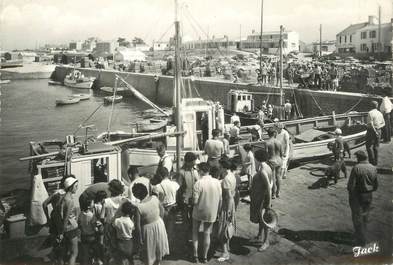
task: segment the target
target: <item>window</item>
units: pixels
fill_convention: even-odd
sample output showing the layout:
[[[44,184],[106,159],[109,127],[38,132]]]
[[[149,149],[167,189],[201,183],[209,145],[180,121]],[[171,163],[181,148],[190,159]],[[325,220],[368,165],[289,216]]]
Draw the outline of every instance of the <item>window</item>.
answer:
[[[342,36],[340,36],[339,39],[340,45],[342,42]]]
[[[363,43],[362,45],[361,43],[360,50],[363,51],[368,51],[368,49],[367,44]]]
[[[361,39],[366,39],[367,37],[367,32],[361,32]]]
[[[346,44],[347,40],[347,36],[345,36],[345,41],[344,41]]]
[[[352,35],[350,35],[350,39],[349,41],[351,44],[352,40]]]
[[[369,34],[369,38],[376,38],[376,31],[374,30],[375,31],[370,31]]]
[[[378,51],[378,45],[379,47],[378,43],[372,43],[372,50],[373,52]]]

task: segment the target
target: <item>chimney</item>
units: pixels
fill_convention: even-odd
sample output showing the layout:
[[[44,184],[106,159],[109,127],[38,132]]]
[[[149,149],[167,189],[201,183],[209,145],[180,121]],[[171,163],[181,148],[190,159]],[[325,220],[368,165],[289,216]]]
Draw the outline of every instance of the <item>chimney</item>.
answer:
[[[368,19],[368,24],[371,25],[376,25],[377,23],[377,18],[374,16],[369,16]]]

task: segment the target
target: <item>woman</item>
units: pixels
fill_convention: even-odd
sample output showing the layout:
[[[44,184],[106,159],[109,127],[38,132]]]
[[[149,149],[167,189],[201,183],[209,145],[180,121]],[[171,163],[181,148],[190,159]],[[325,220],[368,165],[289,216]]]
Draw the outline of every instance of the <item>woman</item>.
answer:
[[[137,209],[135,217],[135,224],[139,243],[142,247],[142,259],[146,265],[158,265],[164,256],[169,254],[169,247],[167,234],[164,223],[161,217],[163,212],[163,209],[158,198],[154,195],[148,196],[147,188],[141,183],[136,183],[132,189],[134,196],[141,201],[137,206]]]
[[[229,242],[233,235],[235,230],[235,203],[234,199],[236,192],[236,177],[232,171],[233,167],[232,162],[228,158],[220,159],[220,164],[224,171],[224,177],[221,181],[222,191],[222,205],[218,220],[219,220],[218,237],[223,245],[223,252],[222,256],[217,260],[220,262],[226,261],[230,259],[229,249]]]
[[[103,207],[102,208],[100,217],[104,224],[104,245],[106,248],[106,253],[105,257],[110,260],[110,253],[114,253],[112,251],[116,246],[116,239],[114,236],[114,229],[112,223],[118,210],[122,203],[127,200],[123,196],[124,188],[123,184],[119,180],[115,179],[108,182],[109,190],[110,194],[111,194],[109,198],[104,199]]]
[[[75,194],[78,188],[78,180],[73,177],[67,177],[64,182],[64,189],[66,193],[59,203],[60,211],[60,218],[56,219],[62,223],[56,225],[60,228],[58,238],[59,241],[63,241],[65,245],[65,253],[70,253],[68,264],[74,265],[78,254],[78,238],[79,232],[78,228],[76,206],[75,208],[73,194]]]

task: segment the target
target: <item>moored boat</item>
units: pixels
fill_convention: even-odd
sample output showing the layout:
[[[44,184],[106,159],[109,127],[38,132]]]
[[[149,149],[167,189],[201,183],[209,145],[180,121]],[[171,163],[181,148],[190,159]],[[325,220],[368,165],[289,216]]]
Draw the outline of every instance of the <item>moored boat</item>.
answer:
[[[108,87],[104,86],[106,87],[101,87],[100,90],[101,91],[105,93],[113,94],[114,92],[114,88],[112,87]],[[126,88],[124,87],[117,87],[116,89],[116,93],[121,93],[129,89]]]
[[[64,85],[69,87],[83,89],[90,89],[92,86],[95,79],[96,78],[90,77],[85,77],[81,72],[77,70],[74,70],[64,78]]]
[[[58,81],[50,80],[48,82],[49,85],[62,85],[63,83]]]
[[[61,99],[57,99],[56,101],[56,105],[59,106],[63,105],[67,105],[79,103],[81,99],[76,97],[69,97],[67,98]]]
[[[114,103],[118,103],[122,101],[123,97],[124,96],[118,95],[114,96],[110,96],[104,97],[104,103],[109,104]]]
[[[8,80],[0,80],[0,84],[7,84],[11,82],[11,81],[7,79]]]
[[[86,100],[90,99],[91,95],[89,94],[74,94],[70,97],[77,98],[79,98],[82,102],[82,100]]]
[[[165,120],[153,119],[147,119],[149,120],[144,120],[135,124],[136,126],[137,132],[150,132],[157,131],[162,129],[168,124],[168,120],[164,119]]]

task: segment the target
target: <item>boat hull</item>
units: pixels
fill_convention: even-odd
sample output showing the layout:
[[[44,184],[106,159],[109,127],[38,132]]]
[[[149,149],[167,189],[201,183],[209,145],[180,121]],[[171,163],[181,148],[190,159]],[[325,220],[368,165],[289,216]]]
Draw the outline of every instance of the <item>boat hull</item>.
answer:
[[[60,99],[56,100],[56,105],[60,106],[65,105],[75,104],[80,102],[80,98],[71,98],[69,99]]]
[[[114,103],[118,103],[122,101],[123,97],[121,96],[112,97],[114,96],[107,96],[109,97],[104,97],[104,101],[106,104],[110,104],[114,102]]]
[[[77,81],[66,78],[64,80],[64,85],[68,87],[76,88],[81,89],[91,89],[93,84],[93,82],[94,80],[78,82]]]

